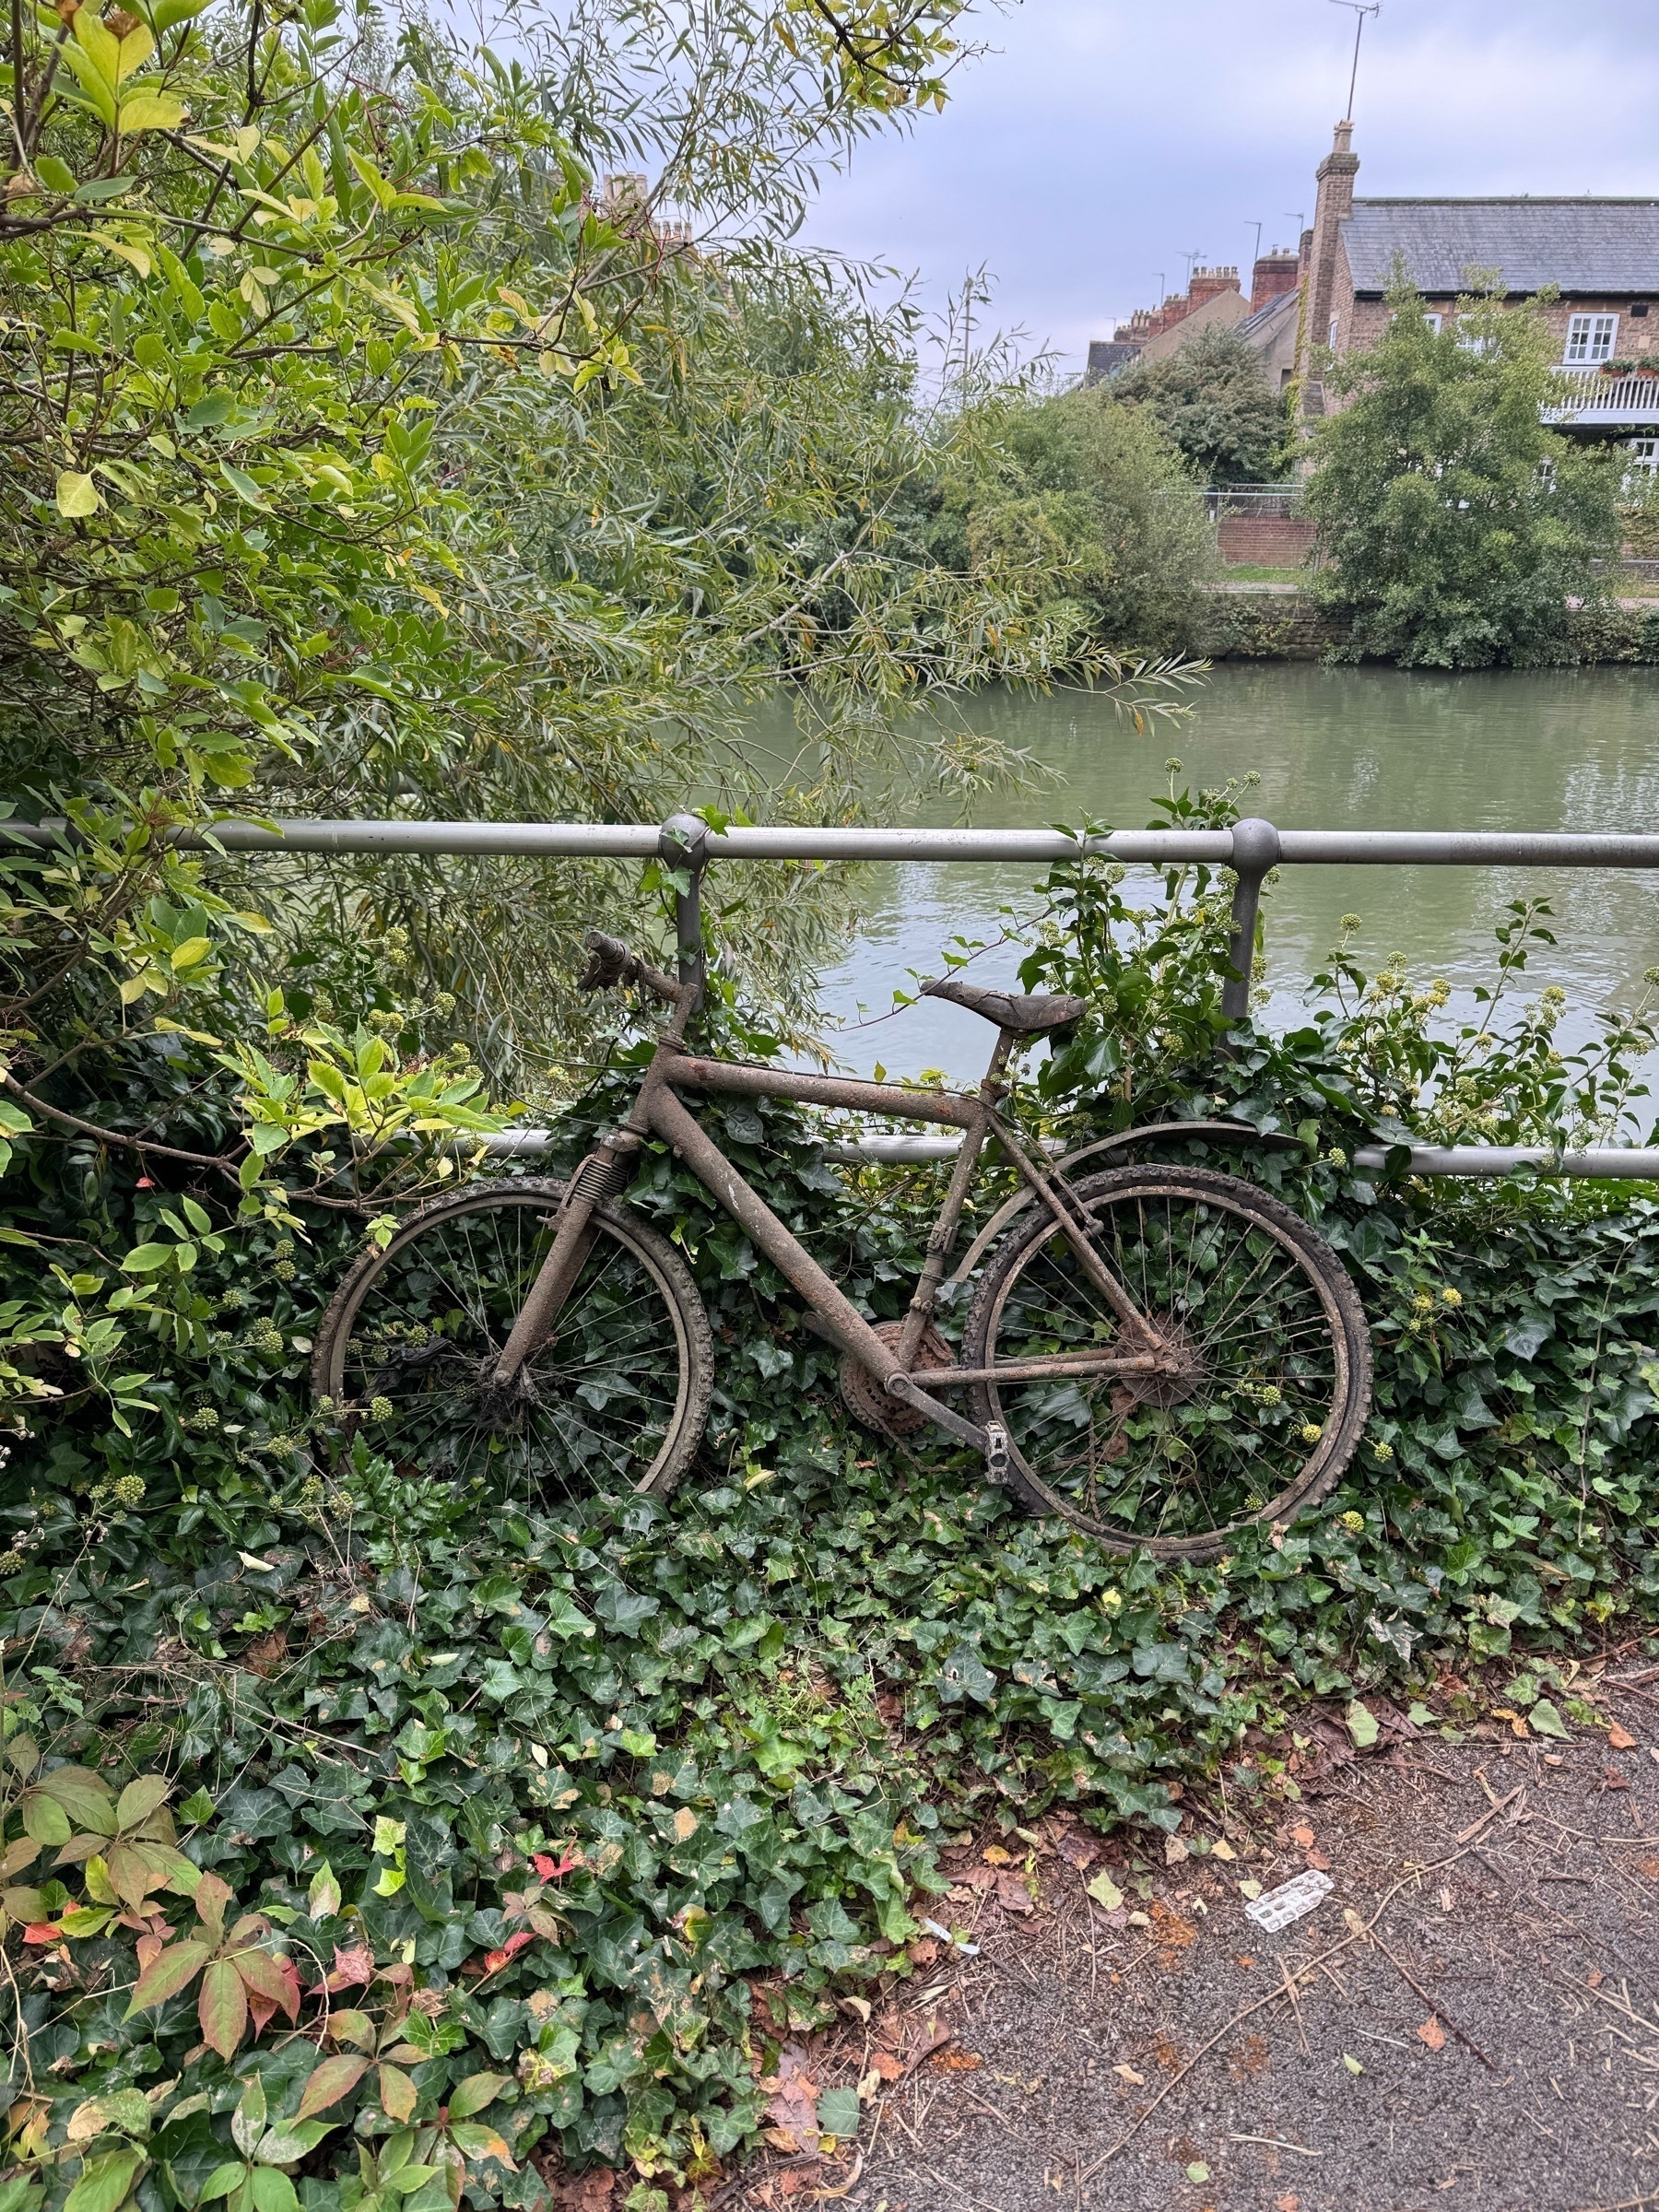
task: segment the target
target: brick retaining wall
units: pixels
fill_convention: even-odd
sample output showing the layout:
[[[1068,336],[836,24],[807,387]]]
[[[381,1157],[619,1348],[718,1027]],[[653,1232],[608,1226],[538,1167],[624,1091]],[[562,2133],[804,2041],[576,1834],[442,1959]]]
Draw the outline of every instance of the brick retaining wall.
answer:
[[[1260,517],[1245,513],[1221,512],[1217,521],[1219,559],[1226,564],[1288,568],[1300,567],[1311,553],[1315,538],[1315,525],[1311,520],[1287,517]]]

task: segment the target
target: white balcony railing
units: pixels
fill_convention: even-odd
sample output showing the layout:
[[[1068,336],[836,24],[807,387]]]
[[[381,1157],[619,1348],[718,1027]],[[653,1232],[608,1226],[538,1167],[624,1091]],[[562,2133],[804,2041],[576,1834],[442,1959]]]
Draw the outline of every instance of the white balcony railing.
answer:
[[[1612,376],[1594,367],[1561,367],[1553,371],[1558,400],[1541,410],[1545,421],[1562,424],[1659,424],[1659,374],[1631,374]]]

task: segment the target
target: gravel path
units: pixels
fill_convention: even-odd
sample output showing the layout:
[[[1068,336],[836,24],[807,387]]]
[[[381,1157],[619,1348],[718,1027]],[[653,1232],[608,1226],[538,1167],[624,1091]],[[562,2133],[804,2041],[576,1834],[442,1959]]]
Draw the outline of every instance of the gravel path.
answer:
[[[1604,1683],[1596,1706],[1613,1727],[1551,1742],[1494,1724],[1456,1746],[1430,1735],[1336,1768],[1251,1842],[1239,1828],[1232,1861],[1194,1856],[1153,1869],[1059,1821],[1006,1841],[1020,1855],[1002,1865],[974,1842],[951,1855],[957,1884],[938,1916],[981,1943],[976,1959],[923,1945],[920,1973],[894,2008],[803,2053],[822,2082],[863,2076],[868,2113],[855,2154],[782,2161],[749,2175],[727,2206],[832,2201],[860,2212],[1634,2212],[1659,2198],[1659,1675],[1646,1690]],[[1241,1882],[1271,1889],[1311,1866],[1328,1868],[1334,1889],[1315,1912],[1272,1936],[1246,1917]],[[1086,1892],[1103,1872],[1124,1901],[1108,1913]]]

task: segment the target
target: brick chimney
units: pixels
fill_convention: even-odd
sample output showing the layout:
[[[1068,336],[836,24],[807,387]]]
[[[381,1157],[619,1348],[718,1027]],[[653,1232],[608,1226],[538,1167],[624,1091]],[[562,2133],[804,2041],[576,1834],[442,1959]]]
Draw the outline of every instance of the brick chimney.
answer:
[[[1304,384],[1304,412],[1323,412],[1323,389],[1315,406],[1308,385],[1317,383],[1311,371],[1316,351],[1326,344],[1335,292],[1341,225],[1352,212],[1354,180],[1360,163],[1351,149],[1352,122],[1345,119],[1335,126],[1333,147],[1318,167],[1316,206],[1306,260],[1305,296],[1295,374]]]
[[[1268,254],[1258,257],[1253,265],[1251,307],[1253,312],[1273,300],[1295,290],[1300,280],[1300,262],[1297,253],[1276,247]]]
[[[1191,276],[1185,312],[1189,313],[1209,300],[1228,290],[1239,291],[1241,288],[1238,267],[1231,265],[1218,265],[1212,267],[1194,267]]]

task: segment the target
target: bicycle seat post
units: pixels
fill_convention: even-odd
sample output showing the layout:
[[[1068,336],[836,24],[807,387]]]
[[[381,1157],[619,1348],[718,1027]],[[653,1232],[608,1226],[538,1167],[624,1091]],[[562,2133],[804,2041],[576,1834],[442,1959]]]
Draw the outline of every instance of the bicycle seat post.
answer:
[[[697,1005],[700,1005],[706,978],[700,906],[700,884],[708,860],[707,844],[710,833],[708,825],[694,816],[681,812],[669,819],[660,831],[659,854],[665,867],[687,874],[688,888],[675,893],[678,982],[694,989]]]

